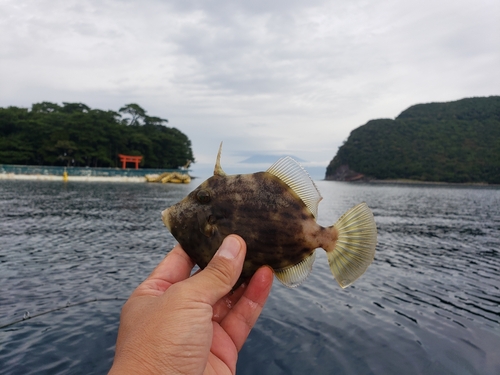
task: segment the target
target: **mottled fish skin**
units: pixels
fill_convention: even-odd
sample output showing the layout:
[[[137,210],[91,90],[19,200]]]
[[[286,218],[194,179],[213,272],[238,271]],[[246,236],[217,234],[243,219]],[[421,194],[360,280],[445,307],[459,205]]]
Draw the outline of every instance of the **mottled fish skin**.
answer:
[[[264,265],[272,267],[278,280],[288,287],[296,287],[306,279],[310,272],[315,258],[315,249],[320,247],[325,250],[331,272],[342,289],[348,287],[363,274],[374,258],[377,241],[377,229],[373,214],[365,203],[360,203],[343,214],[334,225],[325,228],[318,225],[315,220],[321,196],[315,184],[305,170],[290,157],[281,158],[266,171],[253,174],[227,176],[220,163],[222,143],[217,156],[213,177],[204,182],[179,203],[163,211],[162,217],[165,224],[191,258],[202,268],[207,265],[228,234],[239,234],[247,243],[247,252],[242,273],[233,289],[250,278],[258,268]]]
[[[162,215],[165,224],[189,256],[202,268],[206,266],[228,234],[239,234],[247,243],[247,254],[242,273],[235,288],[252,276],[259,267],[266,264],[276,270],[292,266],[312,254],[317,247],[325,248],[334,246],[336,239],[335,231],[327,230],[316,223],[315,218],[296,193],[278,178],[266,171],[253,174],[235,175],[226,176],[214,175],[203,183],[180,202],[164,211]]]

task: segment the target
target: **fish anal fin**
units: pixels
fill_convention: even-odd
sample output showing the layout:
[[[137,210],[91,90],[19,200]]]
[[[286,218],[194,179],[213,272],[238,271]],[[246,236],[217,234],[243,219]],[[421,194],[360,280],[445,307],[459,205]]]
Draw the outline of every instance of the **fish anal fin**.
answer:
[[[308,208],[314,216],[317,219],[318,205],[322,198],[315,184],[305,169],[291,157],[287,156],[278,160],[267,171],[267,172],[277,177],[295,192]]]
[[[345,288],[350,285],[361,276],[372,262],[374,258],[377,241],[377,230],[375,221],[372,212],[365,203],[361,203],[349,210],[330,228],[337,231],[338,238],[333,249],[325,249],[327,252],[327,256],[331,271],[341,287]]]
[[[307,278],[311,271],[315,258],[315,251],[313,251],[312,254],[307,257],[297,264],[293,266],[277,270],[275,270],[275,275],[278,280],[284,285],[290,288],[294,288],[298,286]]]

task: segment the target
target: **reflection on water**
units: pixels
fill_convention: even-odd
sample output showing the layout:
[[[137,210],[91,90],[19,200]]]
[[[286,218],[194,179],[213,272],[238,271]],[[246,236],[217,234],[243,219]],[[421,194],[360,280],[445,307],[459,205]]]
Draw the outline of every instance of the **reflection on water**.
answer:
[[[305,283],[296,289],[288,289],[275,282],[268,302],[239,359],[238,374],[468,374],[500,374],[500,244],[500,190],[495,188],[364,185],[319,181],[318,186],[324,198],[320,205],[319,224],[330,225],[351,206],[365,200],[373,210],[380,231],[375,261],[362,278],[345,290],[340,289],[330,273],[324,252],[319,249],[313,272]],[[0,329],[0,367],[5,374],[103,374],[109,369],[112,359],[120,309],[123,301],[173,246],[174,240],[160,221],[160,211],[184,196],[197,185],[161,185],[0,181],[0,326],[19,319],[29,312],[30,316],[70,304],[65,308]],[[70,306],[94,299],[98,301]]]

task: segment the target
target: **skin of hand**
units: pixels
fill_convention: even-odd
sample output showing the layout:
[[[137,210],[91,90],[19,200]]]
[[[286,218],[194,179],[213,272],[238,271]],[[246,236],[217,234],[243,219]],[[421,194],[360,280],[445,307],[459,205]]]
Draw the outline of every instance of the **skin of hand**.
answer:
[[[238,353],[260,314],[270,292],[273,279],[273,271],[267,267],[261,267],[254,275],[248,284],[244,284],[235,291],[230,292],[241,272],[246,252],[246,244],[240,236],[230,235],[225,240],[206,268],[190,277],[191,271],[194,265],[191,259],[182,249],[180,245],[176,245],[145,281],[139,285],[122,308],[114,361],[109,374],[235,374]]]

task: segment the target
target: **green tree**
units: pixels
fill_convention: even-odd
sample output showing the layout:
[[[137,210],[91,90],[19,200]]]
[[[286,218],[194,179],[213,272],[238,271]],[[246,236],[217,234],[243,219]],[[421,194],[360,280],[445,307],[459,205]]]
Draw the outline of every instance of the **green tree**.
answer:
[[[327,168],[326,179],[342,178],[346,167],[352,171],[351,176],[363,175],[368,178],[383,179],[409,179],[425,181],[460,182],[477,182],[500,183],[500,96],[493,96],[484,98],[471,98],[448,103],[435,103],[415,105],[404,111],[394,120],[389,119],[373,120],[352,131],[347,141],[339,149],[336,155]]]
[[[126,105],[119,109],[119,112],[125,114],[129,115],[131,118],[125,120],[128,120],[128,124],[131,125],[141,125],[146,117],[146,112],[143,108],[138,105],[134,103],[131,103]]]
[[[119,112],[93,109],[82,103],[64,103],[60,105],[48,102],[32,104],[31,110],[16,107],[0,108],[0,163],[9,164],[21,164],[108,167],[120,166],[118,154],[143,155],[142,166],[146,168],[176,168],[185,164],[189,160],[194,160],[190,141],[185,134],[176,129],[165,126],[167,119],[146,115],[146,111],[136,104],[130,104],[121,108]],[[122,114],[131,116],[131,120],[122,118]]]

